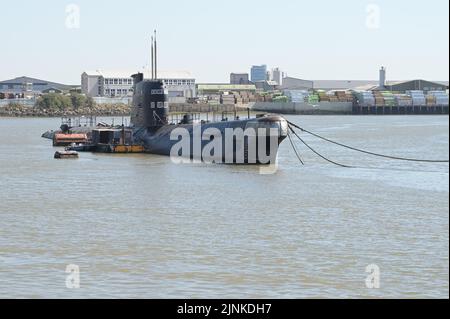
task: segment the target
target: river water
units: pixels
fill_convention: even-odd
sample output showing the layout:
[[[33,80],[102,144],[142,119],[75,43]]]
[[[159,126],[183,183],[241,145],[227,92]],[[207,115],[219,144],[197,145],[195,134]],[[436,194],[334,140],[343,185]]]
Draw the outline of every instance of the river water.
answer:
[[[327,298],[449,298],[449,164],[425,164],[389,161],[345,150],[305,136],[312,146],[336,161],[361,167],[353,169],[335,167],[319,159],[299,145],[307,166],[300,166],[287,140],[281,145],[278,171],[272,175],[261,175],[258,167],[197,164],[174,165],[167,157],[147,155],[98,155],[83,153],[78,160],[54,160],[52,142],[39,137],[45,130],[59,127],[59,119],[0,119],[0,297],[15,298]],[[445,159],[449,157],[449,118],[445,116],[354,117],[349,116],[289,116],[290,120],[320,134],[354,146],[399,156]],[[67,264],[79,267],[80,289],[67,289]],[[371,290],[366,284],[368,264],[379,268],[380,288]]]

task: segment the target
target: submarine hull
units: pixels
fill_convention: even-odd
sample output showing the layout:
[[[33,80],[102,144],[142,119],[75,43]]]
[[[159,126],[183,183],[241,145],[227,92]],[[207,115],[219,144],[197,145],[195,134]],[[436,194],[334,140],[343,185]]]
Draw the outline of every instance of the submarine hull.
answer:
[[[166,125],[156,129],[152,128],[134,128],[134,142],[143,146],[146,153],[169,156],[173,159],[185,158],[196,159],[207,162],[242,164],[270,164],[274,162],[278,151],[278,147],[288,134],[288,125],[285,119],[279,116],[273,115],[254,119],[198,124]]]

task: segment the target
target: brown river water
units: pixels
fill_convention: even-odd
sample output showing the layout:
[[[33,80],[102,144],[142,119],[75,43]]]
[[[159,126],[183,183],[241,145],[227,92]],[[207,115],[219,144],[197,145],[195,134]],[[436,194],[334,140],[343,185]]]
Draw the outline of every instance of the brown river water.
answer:
[[[305,140],[332,159],[362,168],[348,169],[331,166],[299,145],[307,166],[300,165],[288,141],[281,145],[278,171],[271,175],[260,175],[258,167],[200,164],[174,165],[169,158],[149,155],[96,155],[83,152],[78,160],[54,160],[52,142],[39,137],[43,132],[59,126],[60,119],[18,119],[0,118],[0,297],[5,298],[396,298],[449,298],[449,165],[395,162],[349,151],[307,136]],[[393,155],[424,158],[449,159],[449,117],[443,116],[358,117],[354,116],[289,116],[290,120],[322,135],[358,147]],[[366,286],[366,266],[374,264],[380,269],[380,288],[372,290]],[[66,265],[79,266],[80,289],[69,289],[66,285]]]

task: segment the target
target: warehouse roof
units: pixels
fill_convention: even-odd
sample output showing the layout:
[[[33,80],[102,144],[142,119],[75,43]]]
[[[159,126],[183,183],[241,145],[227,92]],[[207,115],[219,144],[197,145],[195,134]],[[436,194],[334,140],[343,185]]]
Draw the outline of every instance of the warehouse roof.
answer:
[[[198,84],[198,90],[203,90],[203,91],[207,90],[214,91],[246,91],[256,90],[256,86],[254,85],[244,85],[224,84]]]
[[[385,85],[390,86],[404,84],[415,82],[420,82],[418,81],[432,83],[445,86],[449,86],[449,82],[441,81],[429,81],[421,79],[414,79],[416,80],[398,81],[390,81]]]
[[[363,80],[317,80],[312,82],[314,82],[314,89],[353,89],[358,87],[367,86],[372,85],[370,86],[375,86],[379,84],[379,82],[377,81]]]
[[[30,83],[44,87],[52,87],[60,89],[69,89],[74,86],[62,84],[38,79],[25,76],[21,76],[23,77],[18,77],[13,79],[2,81],[0,81],[0,85],[3,84],[16,84],[20,85],[28,83]]]
[[[356,90],[383,90],[388,89],[393,90],[399,86],[405,85],[414,87],[414,89],[425,89],[425,88],[429,89],[431,84],[431,86],[436,86],[436,89],[443,86],[448,88],[448,82],[436,81],[429,81],[418,79],[414,80],[402,81],[387,81],[385,86],[383,87],[378,86],[380,85],[367,85],[354,88]]]
[[[314,83],[314,89],[343,89],[341,90],[354,89],[358,90],[363,89],[376,89],[379,85],[379,81],[369,80],[315,80]],[[387,81],[385,86],[390,86],[418,81],[420,80],[409,80],[405,81]],[[449,85],[449,82],[437,81],[426,81],[429,82],[447,86]],[[424,79],[420,81],[425,81]]]

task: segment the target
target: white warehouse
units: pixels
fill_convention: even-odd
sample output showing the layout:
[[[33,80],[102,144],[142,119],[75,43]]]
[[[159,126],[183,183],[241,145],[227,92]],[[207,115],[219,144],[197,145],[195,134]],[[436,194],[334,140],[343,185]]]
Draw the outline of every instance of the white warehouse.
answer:
[[[91,97],[112,97],[117,98],[131,96],[132,94],[133,80],[130,76],[137,73],[137,71],[103,71],[99,70],[94,72],[84,72],[81,77],[82,93]],[[184,71],[158,71],[158,78],[162,80],[168,89],[169,95],[169,100],[173,103],[185,103],[186,99],[196,97],[196,84],[194,79],[190,72]],[[144,71],[144,75],[145,79],[151,79],[151,71]]]

